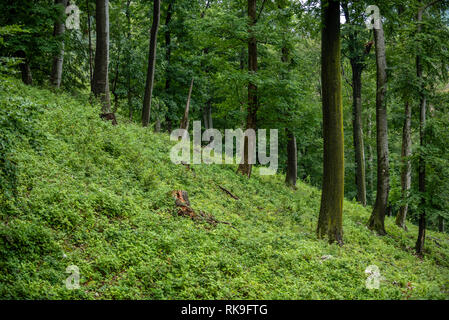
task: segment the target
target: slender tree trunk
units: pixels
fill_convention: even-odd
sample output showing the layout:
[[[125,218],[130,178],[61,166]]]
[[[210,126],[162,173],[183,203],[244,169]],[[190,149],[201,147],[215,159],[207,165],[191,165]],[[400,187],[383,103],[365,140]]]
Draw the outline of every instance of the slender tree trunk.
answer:
[[[142,119],[142,126],[147,127],[150,121],[151,113],[152,95],[154,84],[154,78],[156,59],[157,39],[157,35],[159,26],[160,16],[160,0],[154,0],[153,13],[153,22],[151,30],[150,46],[149,51],[149,58],[147,76],[145,92],[143,104]]]
[[[88,36],[89,64],[89,71],[90,77],[89,79],[90,83],[91,91],[93,91],[93,85],[92,87],[93,81],[93,55],[92,44],[91,25],[91,17],[90,13],[89,0],[86,0],[87,15],[88,29]]]
[[[370,195],[374,195],[374,161],[373,148],[371,144],[368,144],[368,158],[369,178],[369,190]],[[371,114],[368,114],[368,136],[372,142],[373,135],[372,128],[372,118]],[[372,204],[372,200],[371,198],[371,202]]]
[[[343,245],[343,233],[342,220],[344,193],[344,146],[343,123],[341,73],[340,14],[340,1],[328,0],[321,0],[322,24],[321,57],[322,98],[323,118],[324,152],[323,163],[324,170],[323,175],[321,206],[318,222],[317,234],[319,238],[328,237],[330,242],[336,242],[340,245]]]
[[[53,57],[53,61],[50,82],[54,87],[59,88],[61,84],[63,64],[64,52],[64,43],[61,39],[61,48],[58,54]],[[65,31],[65,27],[64,20],[61,15],[54,25],[54,34],[53,32],[54,37],[61,37]],[[63,10],[62,12],[65,17],[65,9],[67,6],[67,0],[55,0],[55,5],[61,5]]]
[[[443,216],[439,216],[438,222],[439,228],[439,232],[444,233],[445,231],[445,222]]]
[[[29,60],[25,52],[21,50],[16,53],[17,57],[21,58],[23,60],[22,61],[19,66],[21,71],[22,80],[24,84],[28,85],[32,85],[33,81],[31,69],[29,64]]]
[[[102,110],[105,115],[111,113],[109,83],[108,71],[109,57],[109,11],[108,0],[96,0],[96,23],[97,35],[96,44],[95,65],[93,77],[93,94],[102,101]]]
[[[353,100],[353,140],[355,153],[356,173],[357,201],[366,207],[366,183],[365,160],[364,141],[363,137],[362,106],[361,98],[362,88],[362,67],[353,61],[351,62],[352,68]]]
[[[375,205],[371,216],[368,223],[368,228],[375,231],[380,235],[386,235],[384,223],[385,217],[387,211],[389,191],[389,161],[388,138],[387,110],[386,103],[387,81],[386,64],[385,41],[382,24],[380,21],[380,29],[373,29],[374,33],[376,52],[377,74],[376,114],[377,134],[377,191]]]
[[[363,63],[366,55],[370,52],[371,46],[365,46],[365,53],[361,53],[358,47],[358,33],[355,29],[349,33],[349,49],[351,57],[350,59],[352,71],[353,110],[353,142],[355,153],[355,162],[356,166],[355,173],[355,181],[357,189],[357,201],[365,207],[367,203],[366,196],[366,180],[365,157],[362,115],[362,72],[364,67]],[[342,2],[342,8],[347,22],[351,24],[356,24],[352,21],[347,2]]]
[[[254,74],[257,73],[258,68],[257,53],[257,40],[255,36],[253,28],[257,22],[257,0],[248,0],[248,15],[250,19],[248,47],[248,66],[249,72]],[[248,87],[248,112],[246,122],[246,129],[256,129],[256,117],[258,109],[258,99],[257,86],[250,80]],[[252,170],[252,165],[249,156],[249,140],[247,136],[245,136],[244,143],[244,148],[243,163],[240,164],[237,172],[250,178]]]
[[[133,107],[132,102],[131,81],[131,53],[129,52],[127,56],[127,100],[129,112],[129,120],[132,121],[133,119]],[[130,12],[130,8],[131,0],[127,0],[126,11],[127,24],[128,32],[127,37],[128,45],[130,45],[131,39],[131,25]],[[131,52],[131,46],[130,46],[130,50]]]
[[[183,129],[188,130],[189,126],[189,113],[191,96],[194,82],[194,78],[192,78],[189,90],[188,97],[187,101],[183,118],[181,121],[180,125],[180,129]]]
[[[418,238],[416,244],[416,253],[422,256],[423,252],[426,234],[426,213],[425,208],[426,200],[425,202],[426,182],[426,163],[421,149],[419,157],[418,172],[419,187],[418,187],[421,199],[419,210],[420,212]],[[420,125],[419,129],[420,135],[420,146],[422,149],[425,145],[425,134],[427,101],[423,91],[425,86],[421,84],[420,101],[419,105],[420,109]],[[416,61],[417,76],[419,81],[423,81],[423,67],[421,61],[421,56],[417,54]],[[422,21],[424,9],[420,8],[417,15],[418,33],[421,33],[422,29]]]
[[[408,200],[409,192],[411,185],[411,162],[410,158],[411,154],[411,108],[408,100],[405,105],[405,116],[403,128],[402,145],[402,154],[401,152],[402,160],[401,178],[402,198],[404,204],[402,205],[396,218],[396,224],[405,230],[407,230],[406,221],[408,210]]]
[[[165,39],[165,46],[166,50],[165,54],[165,58],[168,68],[170,67],[171,53],[171,36],[170,23],[172,18],[173,10],[173,6],[174,0],[172,0],[169,4],[167,9],[167,13],[165,21],[165,31],[164,35]],[[172,122],[171,113],[175,111],[171,110],[169,105],[169,109],[165,115],[165,119],[167,127],[167,131],[171,133],[173,124]],[[165,92],[168,96],[170,90],[171,84],[171,78],[170,69],[166,74],[165,88]]]
[[[287,139],[287,168],[286,179],[285,181],[288,186],[292,187],[296,187],[298,173],[297,172],[297,147],[296,138],[292,132],[288,129],[286,129]]]

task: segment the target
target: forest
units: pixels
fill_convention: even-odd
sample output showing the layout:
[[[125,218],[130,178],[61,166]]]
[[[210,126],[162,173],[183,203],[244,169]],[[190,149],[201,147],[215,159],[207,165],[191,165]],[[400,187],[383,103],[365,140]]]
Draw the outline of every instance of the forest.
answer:
[[[449,18],[449,0],[320,0],[0,0],[0,243],[0,299],[153,299],[340,299],[449,299]],[[176,163],[172,157],[175,142],[193,134],[184,146],[189,155]],[[227,135],[237,129],[246,134],[235,142]],[[219,162],[206,162],[204,153],[210,151]]]

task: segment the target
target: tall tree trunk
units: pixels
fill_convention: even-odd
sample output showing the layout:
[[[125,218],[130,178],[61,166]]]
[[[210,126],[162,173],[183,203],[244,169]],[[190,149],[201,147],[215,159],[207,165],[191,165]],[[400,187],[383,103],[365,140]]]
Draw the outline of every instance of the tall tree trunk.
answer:
[[[366,207],[366,182],[365,161],[365,157],[363,133],[361,91],[362,93],[362,68],[356,61],[351,61],[352,69],[353,99],[353,140],[355,153],[356,173],[357,201]]]
[[[389,161],[388,138],[387,110],[386,103],[387,81],[386,64],[385,41],[382,23],[380,20],[380,29],[374,29],[374,34],[376,53],[377,75],[376,111],[377,139],[377,190],[376,199],[373,211],[368,223],[368,228],[375,231],[380,235],[386,235],[384,223],[385,217],[387,211],[389,191]]]
[[[187,101],[183,118],[181,121],[180,125],[180,129],[183,129],[188,130],[189,126],[189,113],[191,96],[194,82],[194,78],[192,78],[189,90],[188,97]]]
[[[108,0],[96,0],[96,30],[97,35],[96,44],[95,65],[93,77],[93,92],[96,97],[101,99],[102,103],[102,108],[103,114],[111,114],[109,85],[108,68],[109,60],[109,11]]]
[[[368,144],[368,158],[369,178],[369,190],[370,195],[374,195],[374,161],[373,148],[371,144]],[[368,133],[367,133],[370,140],[372,141],[373,134],[372,129],[372,117],[370,113],[368,115]],[[371,201],[372,203],[372,198]]]
[[[323,175],[321,206],[318,222],[317,230],[317,234],[320,239],[327,235],[331,243],[336,242],[343,246],[343,235],[342,218],[344,194],[344,147],[343,124],[341,73],[340,12],[340,1],[328,0],[321,0],[322,28],[321,53],[322,102],[323,114],[323,125],[324,147],[323,166],[324,170]]]
[[[248,47],[248,66],[249,72],[254,74],[257,73],[258,68],[257,53],[257,40],[255,36],[253,28],[257,22],[257,0],[248,0],[248,15],[250,19]],[[248,110],[246,122],[246,129],[256,129],[256,117],[258,109],[258,99],[257,86],[250,80],[248,87]],[[252,165],[250,160],[249,147],[249,140],[247,136],[245,136],[244,143],[244,148],[243,163],[239,164],[238,172],[250,178],[252,170]]]
[[[174,0],[172,0],[169,4],[167,9],[167,13],[165,21],[165,31],[164,35],[165,39],[165,46],[166,50],[165,55],[165,59],[168,67],[170,67],[171,53],[171,36],[170,23],[172,18],[173,12],[173,6]],[[174,110],[170,110],[170,105],[165,117],[167,127],[167,131],[171,133],[173,124],[172,122],[171,113]],[[165,88],[165,92],[168,96],[170,90],[171,84],[171,75],[169,70],[166,74]]]
[[[89,79],[90,83],[91,91],[93,91],[93,85],[92,87],[93,81],[93,55],[92,44],[91,25],[91,17],[90,13],[89,0],[86,0],[87,15],[88,29],[88,41],[89,61],[89,73],[90,77]]]
[[[419,225],[418,238],[416,244],[416,253],[422,256],[423,252],[426,234],[426,213],[425,208],[426,200],[425,202],[426,182],[426,164],[421,148],[419,157],[418,172],[419,178],[418,187],[421,199],[419,209],[420,213],[419,220]],[[420,101],[419,105],[420,113],[420,124],[419,128],[420,138],[420,146],[422,149],[425,145],[425,134],[427,101],[423,91],[424,91],[424,86],[421,82],[420,87]],[[416,57],[416,63],[417,77],[419,81],[423,82],[423,67],[419,53]],[[421,33],[422,29],[422,25],[421,25],[425,8],[420,8],[417,15],[418,33]]]
[[[132,102],[131,81],[131,52],[129,52],[127,56],[127,100],[129,112],[129,120],[132,121],[133,119],[133,107]],[[131,37],[131,25],[130,12],[130,8],[131,0],[127,0],[126,10],[127,26],[128,30],[127,37],[128,45],[130,45]]]
[[[410,158],[411,154],[411,108],[408,100],[405,105],[405,116],[403,128],[402,145],[402,154],[401,152],[402,160],[401,178],[402,198],[404,204],[402,205],[396,218],[396,224],[405,230],[407,230],[406,221],[408,210],[408,200],[409,192],[411,185],[411,162]]]
[[[287,166],[286,179],[285,181],[287,185],[294,188],[296,187],[298,172],[298,166],[297,159],[298,155],[297,148],[296,138],[293,133],[289,128],[286,128],[287,144]],[[289,62],[289,50],[285,44],[281,51],[281,61],[286,64],[290,63]],[[284,75],[281,75],[282,78],[285,78]],[[281,10],[282,8],[280,5],[279,7]]]
[[[58,54],[53,57],[53,61],[50,82],[54,87],[59,88],[61,83],[62,75],[63,64],[64,52],[64,43],[61,39],[61,48]],[[62,18],[65,16],[65,9],[67,6],[67,0],[55,0],[55,5],[61,5],[62,7],[61,18],[60,16],[54,25],[54,31],[53,35],[58,38],[62,36],[65,30],[65,19]]]
[[[154,0],[153,13],[153,21],[151,31],[150,45],[149,52],[149,58],[147,76],[145,92],[143,104],[142,117],[142,126],[147,127],[149,123],[151,115],[151,111],[152,95],[154,84],[154,78],[156,59],[157,39],[157,35],[159,27],[160,15],[160,0]]]
[[[287,168],[286,179],[285,181],[288,186],[292,187],[296,187],[298,173],[297,172],[297,147],[296,138],[292,132],[288,129],[286,129],[287,139]]]
[[[364,142],[363,133],[362,110],[362,72],[364,68],[364,64],[365,56],[369,54],[372,45],[365,46],[365,51],[363,54],[358,47],[358,33],[355,28],[349,34],[349,43],[350,59],[352,71],[353,108],[353,142],[355,153],[355,162],[356,166],[355,175],[355,181],[357,189],[357,201],[366,207],[366,174]],[[342,8],[347,22],[351,24],[355,24],[352,20],[351,14],[347,2],[342,2]]]

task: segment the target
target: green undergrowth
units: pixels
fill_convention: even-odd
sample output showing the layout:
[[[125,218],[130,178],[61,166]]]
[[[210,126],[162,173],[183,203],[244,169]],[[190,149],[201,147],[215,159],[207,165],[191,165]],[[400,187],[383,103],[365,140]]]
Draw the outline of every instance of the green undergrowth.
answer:
[[[286,188],[281,175],[262,177],[256,172],[250,180],[236,174],[236,165],[192,165],[190,170],[186,166],[172,164],[169,158],[171,142],[167,134],[155,134],[123,119],[115,127],[99,118],[99,108],[92,107],[84,96],[74,97],[22,85],[16,79],[0,79],[0,179],[0,298],[5,299],[447,299],[449,295],[449,237],[445,235],[429,231],[424,258],[415,257],[413,248],[418,228],[410,224],[408,233],[395,226],[392,217],[386,220],[388,236],[378,237],[365,227],[370,211],[348,200],[344,206],[344,246],[340,247],[316,238],[315,231],[320,201],[320,190],[299,182],[297,191]],[[231,223],[235,229],[223,223],[215,227],[178,216],[172,195],[173,190],[187,190],[193,208],[211,214],[219,220]],[[379,290],[367,290],[365,269],[371,265],[378,265],[382,278]],[[70,290],[65,287],[66,267],[76,264],[80,271],[80,289]],[[241,199],[236,201],[220,189],[219,184]]]

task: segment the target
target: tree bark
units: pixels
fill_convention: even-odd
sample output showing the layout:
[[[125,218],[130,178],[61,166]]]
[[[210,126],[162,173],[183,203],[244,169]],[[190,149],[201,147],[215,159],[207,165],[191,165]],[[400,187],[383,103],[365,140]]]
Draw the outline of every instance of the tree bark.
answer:
[[[171,54],[171,38],[170,23],[172,18],[173,12],[173,6],[174,0],[172,0],[169,4],[167,9],[167,13],[165,21],[165,31],[164,35],[165,39],[165,46],[166,50],[165,55],[165,59],[167,63],[167,67],[170,68]],[[172,125],[173,127],[172,120],[170,113],[174,111],[169,109],[165,117],[167,127],[167,131],[170,132],[172,131]],[[171,82],[171,76],[169,70],[166,74],[165,88],[165,92],[168,96],[170,90]]]
[[[368,223],[368,228],[375,231],[380,235],[386,235],[384,223],[385,217],[387,211],[389,191],[389,161],[388,138],[387,110],[386,103],[387,81],[386,64],[385,41],[382,24],[380,21],[380,29],[374,29],[374,35],[376,51],[377,77],[376,110],[377,140],[377,190],[376,199],[373,211]]]
[[[363,137],[362,108],[361,96],[362,88],[362,68],[355,62],[351,62],[352,68],[353,100],[353,141],[355,153],[356,173],[357,201],[366,207],[366,179],[365,160],[364,141]]]
[[[343,235],[342,218],[344,194],[344,146],[343,123],[341,74],[340,11],[340,1],[328,0],[321,0],[322,24],[321,58],[322,98],[324,147],[323,166],[324,169],[323,176],[321,207],[318,221],[317,232],[319,238],[329,237],[329,242],[336,242],[340,245],[343,245]]]
[[[288,129],[286,129],[287,139],[287,168],[286,179],[285,181],[288,186],[292,187],[296,187],[298,173],[297,172],[297,147],[296,138],[292,132]]]
[[[439,232],[444,233],[445,231],[445,222],[443,216],[439,216],[438,227],[439,225]]]
[[[358,47],[358,32],[355,30],[349,34],[349,43],[350,59],[352,71],[353,108],[353,142],[355,153],[355,162],[356,166],[355,175],[355,181],[357,189],[357,201],[364,206],[367,206],[366,193],[366,173],[365,156],[363,130],[362,113],[362,74],[364,67],[364,62],[365,56],[370,53],[371,45],[365,46],[365,52],[362,52]],[[350,11],[347,3],[343,2],[342,5],[343,11],[347,22],[352,24]]]
[[[156,59],[157,39],[157,35],[159,27],[160,15],[160,0],[154,0],[153,13],[153,22],[151,30],[148,67],[146,85],[144,99],[143,104],[142,119],[142,123],[143,127],[147,127],[149,123],[151,115],[152,94],[154,85],[154,78]]]
[[[402,195],[402,199],[404,203],[401,207],[397,216],[396,217],[396,225],[397,225],[407,231],[406,220],[408,209],[408,200],[409,192],[411,185],[411,162],[410,158],[411,154],[411,108],[408,100],[405,105],[405,116],[403,128],[402,143],[402,152],[401,154],[402,158],[401,181]]]
[[[189,113],[191,96],[194,82],[194,78],[192,78],[189,90],[188,98],[187,101],[183,118],[181,121],[180,125],[180,129],[183,129],[188,130],[189,126]]]
[[[89,72],[90,78],[89,78],[91,90],[93,93],[93,86],[92,88],[93,80],[93,54],[92,45],[91,26],[91,17],[90,13],[89,0],[86,0],[87,15],[88,29],[88,41],[89,61]]]
[[[54,87],[59,88],[61,84],[63,64],[64,52],[64,43],[61,39],[61,48],[57,55],[54,56],[53,59],[51,75],[50,82]],[[67,0],[55,0],[55,5],[62,5],[62,14],[54,24],[54,31],[53,36],[59,38],[64,34],[65,28],[65,19],[62,18],[65,16],[65,9],[67,6]]]
[[[29,64],[29,60],[26,53],[21,50],[16,53],[17,57],[21,58],[23,60],[22,61],[19,66],[21,71],[22,80],[24,84],[28,85],[32,85],[33,81],[31,69]]]
[[[257,22],[257,0],[248,0],[248,15],[250,20],[249,29],[248,52],[248,68],[250,73],[256,74],[258,69],[257,44],[257,40],[255,36],[253,28]],[[250,80],[248,87],[248,112],[246,122],[246,129],[256,129],[257,113],[259,104],[258,99],[257,86]],[[249,140],[247,136],[245,136],[244,143],[244,148],[243,163],[239,164],[237,172],[250,178],[252,170],[252,165],[249,156]]]
[[[97,34],[96,45],[95,64],[93,78],[93,94],[102,101],[102,110],[103,114],[110,114],[111,112],[108,71],[109,57],[109,11],[108,0],[96,0],[96,28]]]
[[[127,58],[127,100],[129,112],[128,117],[129,115],[129,120],[132,121],[133,119],[133,107],[132,102],[131,81],[131,55],[129,51]],[[130,12],[130,8],[131,0],[127,0],[126,11],[127,25],[128,31],[127,38],[128,44],[129,46],[131,39],[131,25]]]

